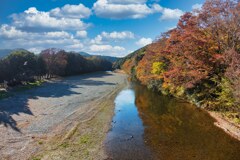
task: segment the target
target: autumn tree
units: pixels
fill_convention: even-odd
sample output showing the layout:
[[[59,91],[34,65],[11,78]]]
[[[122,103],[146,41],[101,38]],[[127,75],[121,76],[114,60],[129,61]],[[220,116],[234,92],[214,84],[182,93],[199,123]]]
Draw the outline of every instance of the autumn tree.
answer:
[[[84,73],[88,72],[87,71],[87,60],[82,56],[80,54],[71,52],[67,54],[67,63],[65,71],[66,75],[74,75]]]
[[[64,75],[65,73],[65,68],[67,64],[67,56],[65,51],[64,50],[60,50],[52,48],[45,50],[40,53],[40,56],[43,60],[45,64],[48,78],[52,77],[54,75]]]
[[[239,81],[240,43],[240,2],[233,0],[207,0],[201,9],[185,13],[178,21],[177,27],[165,33],[161,36],[153,43],[147,47],[144,55],[139,61],[135,61],[140,52],[136,51],[135,55],[128,56],[121,60],[125,62],[121,67],[134,75],[145,85],[153,89],[159,90],[163,93],[178,96],[186,96],[197,104],[210,108],[229,110],[233,106],[239,105]]]

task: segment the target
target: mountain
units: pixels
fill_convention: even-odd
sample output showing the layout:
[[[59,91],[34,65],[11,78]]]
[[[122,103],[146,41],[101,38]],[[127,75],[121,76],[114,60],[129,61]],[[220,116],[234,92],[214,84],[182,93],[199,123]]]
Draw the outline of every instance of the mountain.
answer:
[[[85,57],[90,57],[94,56],[99,58],[104,59],[113,63],[117,61],[119,58],[110,56],[94,55],[88,54],[90,53],[82,52],[76,52]]]
[[[20,48],[18,49],[0,49],[0,58],[3,58],[7,56],[14,51],[19,50],[26,50],[21,48]]]
[[[97,55],[95,56],[103,59],[104,59],[113,63],[117,61],[119,58],[110,56],[105,56]]]
[[[0,49],[0,58],[3,58],[10,54],[13,50],[11,49]]]
[[[126,70],[130,70],[129,71],[141,60],[145,53],[147,46],[144,47],[137,50],[122,58],[117,59],[117,60],[113,66],[114,69],[118,69],[122,68],[126,61],[127,62],[130,64],[128,66],[130,67]]]
[[[90,57],[94,56],[99,58],[104,59],[113,63],[117,61],[118,59],[119,61],[119,58],[110,56],[94,55],[92,55],[86,52],[75,52],[73,53],[77,53],[83,56],[84,57]],[[12,52],[18,50],[26,50],[21,48],[20,48],[18,49],[0,49],[0,58],[3,58],[10,54]],[[52,48],[53,51],[56,52],[62,49]]]
[[[93,56],[85,52],[76,52],[85,57],[90,57]]]

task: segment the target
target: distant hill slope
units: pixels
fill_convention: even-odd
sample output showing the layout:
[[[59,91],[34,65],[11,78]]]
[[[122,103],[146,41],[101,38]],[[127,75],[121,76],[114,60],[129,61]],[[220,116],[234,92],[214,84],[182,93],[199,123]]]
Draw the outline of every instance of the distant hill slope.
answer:
[[[133,67],[138,65],[136,64],[141,60],[145,53],[147,46],[144,47],[137,50],[122,58],[119,58],[115,63],[113,67],[115,69],[119,69],[123,67],[127,67],[125,66],[124,65],[124,64],[128,64],[128,67],[131,67],[127,70],[129,70]]]
[[[0,58],[3,58],[7,56],[14,51],[19,50],[26,50],[21,48],[20,48],[18,49],[0,49]]]
[[[90,57],[91,55],[85,52],[76,52],[85,57]]]
[[[13,50],[11,49],[0,49],[0,58],[3,58],[10,54]]]
[[[109,61],[113,63],[117,61],[118,59],[119,61],[119,58],[110,56],[94,55],[88,54],[90,53],[82,52],[76,52],[85,57],[97,56],[96,57],[104,59]]]
[[[117,61],[119,58],[110,56],[103,56],[97,55],[95,56],[103,59],[104,59],[113,63]]]
[[[99,58],[104,59],[113,63],[117,61],[118,59],[119,61],[119,58],[110,56],[94,55],[88,54],[90,53],[82,52],[75,52],[73,53],[77,53],[83,56],[84,57],[90,57],[94,56]],[[12,52],[18,50],[26,50],[21,48],[20,48],[18,49],[0,49],[0,58],[3,58],[10,54]],[[55,50],[59,50],[61,49],[57,49]]]

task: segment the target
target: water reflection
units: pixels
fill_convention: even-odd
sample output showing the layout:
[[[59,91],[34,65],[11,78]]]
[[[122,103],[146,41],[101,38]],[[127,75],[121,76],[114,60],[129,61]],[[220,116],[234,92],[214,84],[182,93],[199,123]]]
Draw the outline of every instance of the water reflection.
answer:
[[[149,91],[143,86],[134,84],[131,89],[122,91],[117,97],[115,103],[116,103],[115,114],[113,121],[113,127],[107,136],[106,145],[106,150],[112,159],[152,159],[175,160],[222,160],[240,160],[240,142],[230,137],[221,130],[213,125],[214,120],[204,111],[189,104],[181,102],[169,97],[159,95],[153,92]]]
[[[151,156],[150,152],[145,145],[143,139],[144,129],[142,121],[138,114],[137,108],[135,105],[135,95],[133,89],[127,89],[120,92],[115,101],[115,115],[112,121],[112,129],[108,134],[107,138],[105,142],[106,149],[110,158],[115,160],[117,159],[121,160],[134,159],[143,159],[141,160],[149,159]]]

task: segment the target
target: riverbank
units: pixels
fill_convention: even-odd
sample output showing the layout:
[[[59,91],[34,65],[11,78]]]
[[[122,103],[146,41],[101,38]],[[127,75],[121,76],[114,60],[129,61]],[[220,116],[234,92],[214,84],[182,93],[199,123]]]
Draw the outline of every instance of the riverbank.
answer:
[[[42,86],[21,92],[13,96],[0,101],[0,109],[1,113],[0,124],[0,149],[1,159],[36,159],[57,159],[61,157],[61,159],[79,159],[80,156],[84,159],[88,159],[88,157],[104,157],[103,147],[101,147],[103,141],[109,128],[113,113],[114,97],[117,93],[126,83],[126,75],[112,72],[99,72],[78,76],[69,77],[44,83]]]
[[[31,158],[33,159],[39,159],[43,160],[52,159],[52,160],[57,159],[69,159],[73,160],[86,159],[91,159],[98,160],[107,159],[108,157],[105,152],[103,144],[105,137],[111,126],[111,121],[114,114],[114,100],[117,94],[125,87],[125,83],[120,85],[113,91],[109,94],[96,101],[91,103],[90,105],[95,107],[85,116],[89,118],[83,120],[77,121],[76,124],[72,125],[71,129],[63,134],[62,135],[53,137],[44,144],[46,145],[42,145],[40,151]]]
[[[108,133],[105,142],[105,146],[108,157],[115,160],[132,159],[144,160],[149,159],[155,160],[160,159],[182,159],[191,160],[208,159],[231,160],[238,160],[240,153],[239,154],[240,141],[233,138],[214,125],[215,120],[204,110],[184,101],[168,96],[161,95],[146,88],[146,87],[134,82],[130,82],[130,85],[119,93],[115,100],[115,113],[112,122],[112,128]]]
[[[216,126],[220,128],[229,135],[235,138],[240,141],[240,125],[235,123],[231,122],[231,120],[227,119],[226,116],[222,115],[222,113],[210,111],[208,111],[209,115],[213,117],[216,121],[214,124]]]

